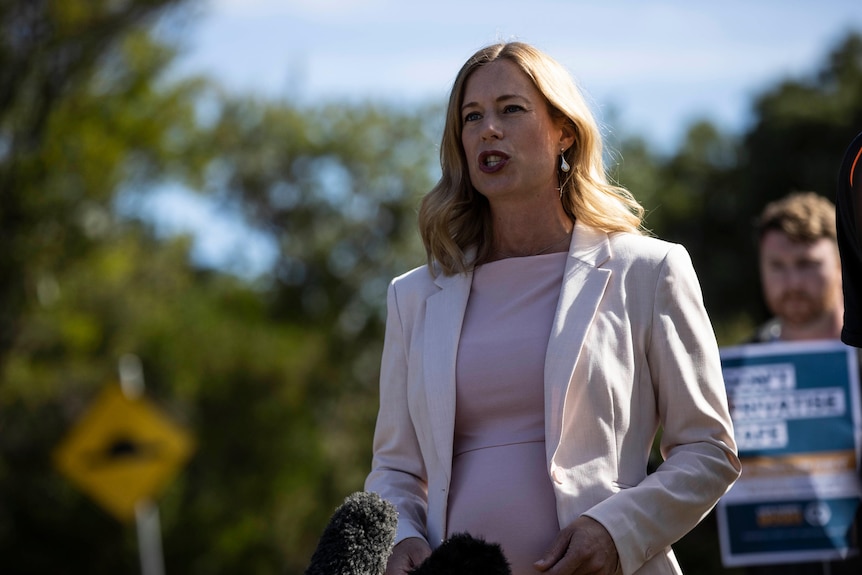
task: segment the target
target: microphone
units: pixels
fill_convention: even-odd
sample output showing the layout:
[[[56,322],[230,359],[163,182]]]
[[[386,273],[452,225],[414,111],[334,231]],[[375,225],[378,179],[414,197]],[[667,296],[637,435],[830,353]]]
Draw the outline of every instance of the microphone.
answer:
[[[397,524],[397,512],[394,505],[382,499],[376,492],[357,492],[348,496],[333,514],[323,533],[313,554],[305,575],[383,575],[394,543]]]
[[[487,542],[483,539],[466,533],[456,533],[444,541],[440,546],[433,550],[430,556],[418,566],[411,571],[409,575],[511,575],[511,568],[499,544]]]

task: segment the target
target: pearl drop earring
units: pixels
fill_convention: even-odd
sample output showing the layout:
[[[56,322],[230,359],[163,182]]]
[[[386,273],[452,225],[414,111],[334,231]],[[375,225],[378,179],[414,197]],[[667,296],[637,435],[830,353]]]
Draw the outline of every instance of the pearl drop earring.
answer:
[[[565,150],[563,149],[560,153],[560,169],[564,172],[569,172],[571,168],[569,164],[567,162],[564,156],[564,154]]]

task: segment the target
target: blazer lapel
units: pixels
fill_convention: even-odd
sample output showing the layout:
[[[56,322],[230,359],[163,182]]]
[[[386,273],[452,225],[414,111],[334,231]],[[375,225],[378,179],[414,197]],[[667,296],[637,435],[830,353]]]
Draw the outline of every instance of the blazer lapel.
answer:
[[[610,270],[598,267],[611,257],[609,239],[606,233],[576,222],[563,279],[563,282],[545,359],[545,416],[547,457],[551,460],[560,441],[564,400],[587,333],[590,327],[610,277]]]
[[[464,316],[472,282],[472,273],[449,276],[438,276],[434,282],[442,289],[426,300],[424,355],[424,364],[425,388],[434,443],[437,447],[438,455],[449,478],[451,471],[450,466],[453,454],[453,438],[455,421],[456,358]]]

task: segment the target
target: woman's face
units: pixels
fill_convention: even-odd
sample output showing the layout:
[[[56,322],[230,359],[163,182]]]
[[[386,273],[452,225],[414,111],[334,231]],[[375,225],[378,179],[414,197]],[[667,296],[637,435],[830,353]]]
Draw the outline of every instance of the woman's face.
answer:
[[[560,150],[569,148],[574,140],[570,130],[563,128],[563,122],[552,120],[544,97],[517,65],[507,60],[497,60],[476,70],[466,81],[461,111],[462,127],[461,139],[468,166],[469,175],[473,186],[493,203],[501,201],[526,201],[557,193],[556,189],[559,185],[557,173]]]

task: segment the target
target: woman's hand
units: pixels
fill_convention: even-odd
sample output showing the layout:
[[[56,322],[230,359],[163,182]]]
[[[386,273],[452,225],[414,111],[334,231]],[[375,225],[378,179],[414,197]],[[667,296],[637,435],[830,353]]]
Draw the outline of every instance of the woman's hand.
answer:
[[[612,538],[605,528],[598,522],[586,516],[581,516],[559,533],[549,551],[538,561],[534,564],[537,570],[549,575],[614,575],[619,567],[619,556]]]
[[[423,539],[416,537],[410,537],[399,542],[393,549],[392,553],[389,558],[386,570],[384,575],[405,575],[420,564],[432,553],[429,544]]]

